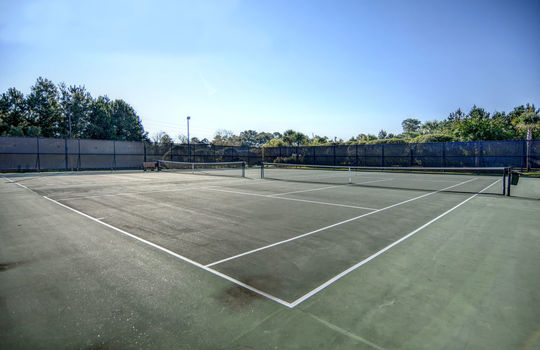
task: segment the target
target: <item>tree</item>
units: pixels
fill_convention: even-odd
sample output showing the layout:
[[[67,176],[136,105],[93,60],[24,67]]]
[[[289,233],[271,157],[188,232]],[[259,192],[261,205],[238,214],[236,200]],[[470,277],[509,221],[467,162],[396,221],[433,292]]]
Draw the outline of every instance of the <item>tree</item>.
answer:
[[[123,100],[115,100],[112,104],[112,118],[116,128],[116,140],[137,141],[143,140],[147,138],[148,133],[145,132],[140,119],[133,108]]]
[[[152,138],[152,142],[155,144],[167,144],[169,145],[173,143],[173,140],[166,132],[162,131],[158,131]]]
[[[532,134],[533,128],[540,126],[540,118],[539,111],[536,111],[533,105],[526,110],[518,119],[518,127],[526,129],[527,133],[526,140],[532,140]]]
[[[29,122],[30,126],[35,126],[40,128],[41,136],[48,137],[57,137],[62,136],[62,129],[61,125],[64,125],[61,111],[58,99],[58,90],[54,84],[49,80],[39,77],[37,80],[35,85],[31,87],[31,92],[27,99],[27,103],[29,110]]]
[[[297,146],[303,145],[308,143],[308,136],[300,132],[295,132],[292,139],[293,139],[293,143]]]
[[[311,145],[315,146],[320,145],[326,145],[330,143],[328,139],[328,137],[324,136],[315,135],[311,141]]]
[[[187,144],[187,136],[183,134],[179,134],[177,137],[178,140],[180,144]]]
[[[273,134],[272,133],[264,132],[259,132],[255,138],[255,146],[261,146],[265,144],[273,138]]]
[[[212,139],[212,144],[217,145],[230,146],[239,145],[239,139],[232,131],[223,129],[218,129],[220,130],[217,130],[213,140]]]
[[[498,118],[491,118],[489,113],[487,113],[484,109],[474,106],[467,115],[461,115],[458,119],[454,119],[452,124],[449,125],[450,131],[458,140],[463,141],[501,140],[512,138],[513,132],[514,134],[512,127],[505,120]]]
[[[67,87],[63,82],[59,86],[60,93],[59,102],[62,114],[63,114],[63,125],[60,125],[61,133],[62,136],[79,138],[84,136],[83,133],[89,122],[89,112],[92,102],[92,98],[89,92],[87,92],[84,86],[71,86]]]
[[[282,139],[286,144],[290,146],[294,145],[299,146],[308,142],[308,137],[304,134],[300,132],[297,132],[291,129],[287,130],[283,133]]]
[[[241,132],[239,136],[241,144],[244,146],[251,146],[255,145],[256,141],[255,141],[258,134],[257,131],[253,130],[246,130]]]
[[[294,130],[290,129],[284,132],[281,139],[288,145],[291,146],[294,142],[294,134],[296,133]]]
[[[403,119],[402,125],[401,123],[404,133],[409,133],[418,132],[420,128],[421,122],[420,120],[412,118],[408,118],[404,120]]]
[[[86,137],[94,139],[109,139],[107,140],[115,139],[116,133],[116,129],[112,115],[113,114],[112,105],[107,96],[101,96],[94,100],[91,104],[89,112],[89,122],[83,134]]]
[[[423,134],[432,134],[436,132],[439,128],[441,123],[436,120],[432,120],[434,121],[427,121],[420,126],[420,129]]]
[[[286,145],[284,141],[282,139],[278,139],[274,138],[270,140],[265,144],[264,143],[263,147],[282,147]]]
[[[16,136],[20,136],[24,135],[24,128],[27,127],[27,122],[26,118],[27,114],[27,105],[23,93],[11,87],[7,92],[2,94],[0,98],[0,135]]]
[[[530,149],[532,137],[532,132],[533,128],[540,126],[540,117],[539,112],[535,110],[534,105],[528,108],[527,108],[525,112],[519,117],[519,121],[518,126],[527,130],[527,148],[526,167],[529,172],[530,170],[530,164],[529,160],[530,156]]]
[[[384,130],[380,130],[378,134],[378,139],[385,139],[387,136],[387,132]]]

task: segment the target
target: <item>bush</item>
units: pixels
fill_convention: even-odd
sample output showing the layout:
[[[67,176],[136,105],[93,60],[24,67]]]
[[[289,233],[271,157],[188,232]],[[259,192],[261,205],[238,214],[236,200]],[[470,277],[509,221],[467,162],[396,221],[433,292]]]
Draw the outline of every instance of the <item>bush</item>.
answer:
[[[420,143],[439,142],[448,142],[455,141],[453,136],[447,134],[443,134],[440,133],[436,134],[426,134],[418,136],[410,140],[411,143]]]

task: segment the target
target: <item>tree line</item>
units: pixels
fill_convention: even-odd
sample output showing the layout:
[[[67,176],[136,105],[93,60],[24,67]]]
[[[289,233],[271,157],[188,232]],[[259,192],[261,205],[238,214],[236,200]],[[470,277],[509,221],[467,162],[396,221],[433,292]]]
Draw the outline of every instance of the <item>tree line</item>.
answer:
[[[106,96],[92,97],[84,86],[68,86],[63,83],[56,85],[52,81],[39,77],[27,96],[13,87],[0,96],[0,136],[33,136],[65,138],[65,137],[114,140],[145,141],[157,143],[188,142],[186,135],[177,135],[176,140],[165,132],[158,132],[151,139],[145,131],[140,118],[129,104],[120,99],[111,100]],[[527,139],[540,139],[540,110],[531,104],[516,106],[512,111],[488,113],[485,109],[475,106],[467,113],[459,109],[451,113],[445,119],[422,122],[415,118],[408,118],[402,121],[402,133],[397,134],[389,133],[382,128],[377,135],[361,133],[346,140],[317,135],[307,135],[299,131],[287,130],[283,132],[260,132],[253,130],[244,130],[237,135],[231,131],[222,129],[217,131],[212,140],[193,137],[189,141],[194,144],[209,144],[231,146],[274,147],[283,146],[383,143],[408,143],[498,140]]]
[[[402,121],[402,133],[397,134],[389,133],[382,128],[377,135],[361,133],[347,140],[315,135],[309,136],[301,132],[293,130],[287,130],[282,133],[278,132],[258,132],[254,130],[246,130],[237,135],[227,130],[218,130],[212,140],[193,138],[189,141],[194,144],[207,144],[233,146],[273,147],[311,145],[309,146],[352,144],[401,143],[415,143],[438,142],[501,140],[534,139],[540,139],[540,110],[535,109],[534,105],[527,104],[516,107],[509,113],[503,112],[488,113],[485,109],[475,106],[466,114],[460,109],[450,113],[446,119],[422,122],[415,118],[408,118]],[[154,136],[153,141],[159,143],[171,143],[174,139],[164,132],[160,132]],[[187,143],[187,138],[181,134],[176,139],[181,143]]]
[[[94,99],[84,86],[67,86],[64,82],[56,85],[51,81],[40,77],[32,87],[30,93],[26,96],[15,88],[10,88],[0,96],[0,136],[31,136],[65,138],[69,137],[76,138],[136,141],[148,140],[148,135],[144,130],[141,120],[132,107],[121,99],[111,100],[106,96],[100,96]]]

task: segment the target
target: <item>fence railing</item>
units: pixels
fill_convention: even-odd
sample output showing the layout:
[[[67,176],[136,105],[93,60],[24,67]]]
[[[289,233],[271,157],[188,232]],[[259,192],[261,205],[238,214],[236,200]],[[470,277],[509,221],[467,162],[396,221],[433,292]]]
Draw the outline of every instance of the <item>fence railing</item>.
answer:
[[[540,140],[531,140],[426,143],[334,145],[329,146],[268,147],[264,148],[237,146],[223,146],[192,144],[152,144],[141,142],[102,140],[40,138],[31,137],[0,137],[0,171],[34,171],[57,170],[110,169],[129,169],[140,168],[143,161],[167,160],[193,162],[245,161],[249,166],[263,162],[278,162],[327,165],[459,167],[491,167],[510,166],[520,168],[540,168]]]

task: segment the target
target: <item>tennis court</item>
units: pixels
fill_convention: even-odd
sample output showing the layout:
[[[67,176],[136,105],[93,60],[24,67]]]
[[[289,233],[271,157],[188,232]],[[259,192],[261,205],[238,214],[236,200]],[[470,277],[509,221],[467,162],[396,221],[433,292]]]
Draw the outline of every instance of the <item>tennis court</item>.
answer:
[[[453,317],[467,317],[468,322],[485,319],[494,310],[463,310],[463,293],[469,283],[476,283],[473,297],[480,300],[498,278],[507,278],[512,271],[501,271],[499,267],[512,265],[530,272],[536,270],[528,264],[539,264],[538,213],[540,204],[534,197],[540,186],[538,179],[525,179],[513,189],[514,193],[528,193],[530,198],[503,196],[507,180],[500,169],[484,173],[449,173],[393,171],[272,166],[249,168],[244,167],[197,169],[193,166],[176,169],[171,165],[158,172],[133,171],[7,175],[2,179],[3,192],[11,196],[33,196],[35,201],[46,203],[52,215],[76,217],[89,225],[78,228],[80,234],[91,236],[97,224],[112,237],[125,237],[125,247],[134,259],[148,251],[160,256],[163,265],[155,267],[157,276],[182,264],[197,269],[177,283],[191,284],[190,278],[216,279],[233,289],[225,294],[228,306],[235,305],[233,299],[255,299],[249,310],[264,314],[259,323],[280,328],[279,316],[288,321],[297,316],[282,313],[304,308],[317,327],[293,341],[310,343],[304,337],[322,325],[334,335],[321,346],[335,345],[336,338],[345,339],[343,349],[353,344],[361,348],[417,348],[422,338],[426,349],[431,342],[456,340],[458,346],[470,341],[478,349],[494,340],[464,338]],[[521,320],[512,330],[516,335],[505,341],[539,344],[535,329],[540,323],[537,313],[533,314],[519,302],[509,317]],[[540,286],[538,275],[531,274],[518,282],[524,303],[540,306],[536,292]],[[253,345],[255,328],[234,340],[236,345]],[[470,279],[487,260],[483,274],[496,274],[488,281]],[[491,303],[500,298],[511,300],[508,287],[501,279],[503,294],[487,297]],[[3,249],[2,258],[19,262],[16,249]],[[510,241],[511,254],[498,242],[489,241],[494,237]],[[382,322],[383,309],[394,310],[394,315]],[[445,334],[423,334],[431,326]],[[490,333],[504,324],[494,319]],[[279,346],[301,348],[300,344],[285,343]],[[178,303],[191,303],[185,294]],[[445,312],[435,311],[439,305],[449,309]],[[446,330],[436,322],[449,322]],[[366,311],[365,306],[378,306]]]

